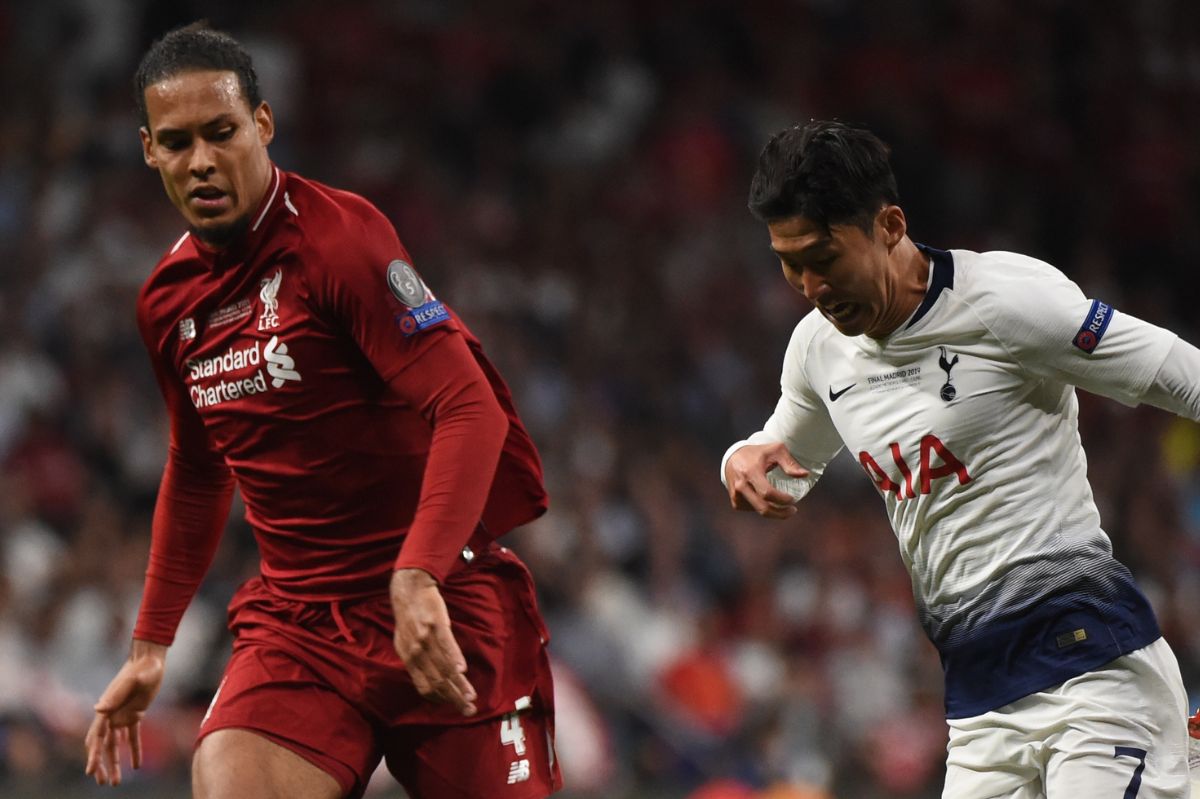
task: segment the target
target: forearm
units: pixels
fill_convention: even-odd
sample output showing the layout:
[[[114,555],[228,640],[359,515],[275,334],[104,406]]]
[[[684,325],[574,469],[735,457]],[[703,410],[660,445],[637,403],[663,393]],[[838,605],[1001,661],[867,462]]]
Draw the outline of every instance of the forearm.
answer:
[[[171,644],[178,624],[207,571],[216,552],[232,500],[233,482],[228,468],[214,461],[189,461],[173,449],[163,476],[154,515],[151,546],[143,596],[134,635],[135,639],[160,645]]]
[[[1200,421],[1200,350],[1181,339],[1176,339],[1155,378],[1142,396],[1144,402],[1196,421]]]
[[[507,419],[486,382],[474,381],[446,399],[438,410],[417,511],[395,565],[396,569],[420,568],[441,582],[479,523],[507,431]]]

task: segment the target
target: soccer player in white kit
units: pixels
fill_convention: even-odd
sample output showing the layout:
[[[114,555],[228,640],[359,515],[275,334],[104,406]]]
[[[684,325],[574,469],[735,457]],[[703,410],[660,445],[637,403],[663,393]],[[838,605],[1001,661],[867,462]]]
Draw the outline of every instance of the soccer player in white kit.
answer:
[[[1086,296],[1055,267],[1009,252],[942,251],[909,240],[886,145],[871,133],[835,122],[813,122],[776,134],[763,150],[751,188],[750,209],[767,227],[786,280],[816,306],[796,327],[784,357],[781,398],[762,430],[733,445],[722,460],[722,477],[734,507],[776,519],[790,518],[833,456],[847,446],[883,498],[912,582],[919,619],[943,660],[949,737],[945,799],[1162,799],[1188,796],[1187,700],[1175,656],[1161,636],[1153,611],[1126,568],[1114,558],[1091,493],[1077,423],[1076,386],[1130,405],[1145,402],[1200,421],[1200,351],[1169,332]]]

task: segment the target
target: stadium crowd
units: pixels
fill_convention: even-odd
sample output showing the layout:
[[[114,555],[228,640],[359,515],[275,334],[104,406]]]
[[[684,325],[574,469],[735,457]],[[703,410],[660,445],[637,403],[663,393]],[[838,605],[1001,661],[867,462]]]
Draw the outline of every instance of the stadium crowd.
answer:
[[[1185,0],[1120,3],[821,0],[554,2],[150,2],[146,0],[59,0],[0,5],[3,111],[0,115],[0,793],[10,797],[92,795],[82,774],[82,740],[93,702],[126,655],[148,548],[149,520],[164,456],[165,416],[133,319],[135,293],[156,260],[180,235],[180,222],[141,158],[129,80],[138,56],[155,35],[203,16],[247,42],[279,125],[272,155],[279,165],[366,195],[391,217],[427,282],[468,320],[508,379],[543,456],[553,504],[549,515],[506,539],[532,567],[553,638],[559,706],[559,751],[571,798],[754,799],[937,797],[946,739],[937,656],[916,625],[908,580],[874,488],[844,454],[787,524],[731,512],[717,472],[724,447],[759,427],[778,395],[779,363],[791,329],[808,307],[782,280],[763,231],[743,207],[754,157],[771,131],[816,116],[866,123],[890,143],[913,239],[941,247],[1019,250],[1055,263],[1092,295],[1200,343],[1200,236],[1200,14]],[[1148,592],[1196,699],[1200,701],[1200,426],[1081,394],[1081,426],[1097,500],[1116,551]],[[146,766],[119,794],[184,796],[191,743],[225,656],[224,606],[236,585],[257,570],[253,540],[236,507],[216,561],[171,650],[166,687],[147,723]]]

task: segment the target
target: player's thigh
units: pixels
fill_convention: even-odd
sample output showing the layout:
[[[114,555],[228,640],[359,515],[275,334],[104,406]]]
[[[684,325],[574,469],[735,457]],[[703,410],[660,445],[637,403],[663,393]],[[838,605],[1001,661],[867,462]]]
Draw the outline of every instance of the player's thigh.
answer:
[[[1042,777],[1041,749],[1031,741],[1027,731],[1015,725],[1000,712],[994,711],[970,718],[949,720],[950,732],[947,754],[946,777],[942,799],[1045,799]]]
[[[288,764],[301,761],[340,788],[329,796],[354,796],[362,790],[379,761],[372,725],[355,706],[331,686],[314,664],[305,662],[302,653],[291,652],[265,643],[236,647],[208,712],[200,725],[194,778],[211,799],[258,796],[255,790],[225,792],[225,786],[261,778],[263,785],[276,785],[277,772],[251,768],[248,772],[232,771],[223,765],[223,758],[253,766],[258,762],[228,741],[248,741],[247,751],[268,753],[274,763]],[[281,750],[291,757],[276,756]]]
[[[248,796],[260,799],[342,799],[345,795],[343,788],[332,776],[292,751],[257,733],[248,730],[228,728],[215,731],[202,739],[194,754],[192,774],[193,799],[243,799]]]
[[[1066,729],[1054,737],[1047,772],[1047,786],[1050,797],[1094,796],[1121,799],[1183,799],[1189,796],[1186,717],[1187,702],[1175,657],[1162,639],[1105,667],[1071,681],[1073,701],[1064,714]]]
[[[562,782],[553,746],[552,719],[536,707],[524,712],[515,713],[468,725],[414,728],[395,732],[387,741],[384,758],[391,773],[404,787],[411,799],[543,799],[561,787]]]

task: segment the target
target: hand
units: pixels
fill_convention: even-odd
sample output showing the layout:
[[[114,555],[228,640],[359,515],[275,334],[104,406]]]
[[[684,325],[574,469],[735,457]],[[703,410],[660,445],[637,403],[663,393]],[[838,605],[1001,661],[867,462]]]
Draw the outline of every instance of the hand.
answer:
[[[798,463],[782,443],[744,445],[732,453],[725,465],[725,478],[732,507],[737,510],[753,511],[766,518],[785,519],[794,515],[797,510],[795,498],[772,485],[766,475],[771,468],[777,467],[791,477],[801,478],[809,476],[809,472]]]
[[[421,569],[411,568],[394,571],[389,591],[395,618],[394,644],[396,652],[403,660],[417,690],[425,699],[451,704],[465,716],[475,715],[477,693],[466,677],[466,660],[452,634],[447,608],[433,577]]]
[[[146,710],[156,695],[163,680],[167,647],[149,642],[135,640],[130,657],[110,683],[94,707],[95,715],[85,738],[87,758],[85,773],[94,777],[98,785],[119,785],[121,781],[120,760],[121,745],[129,746],[132,768],[140,768],[142,759],[140,725]]]

